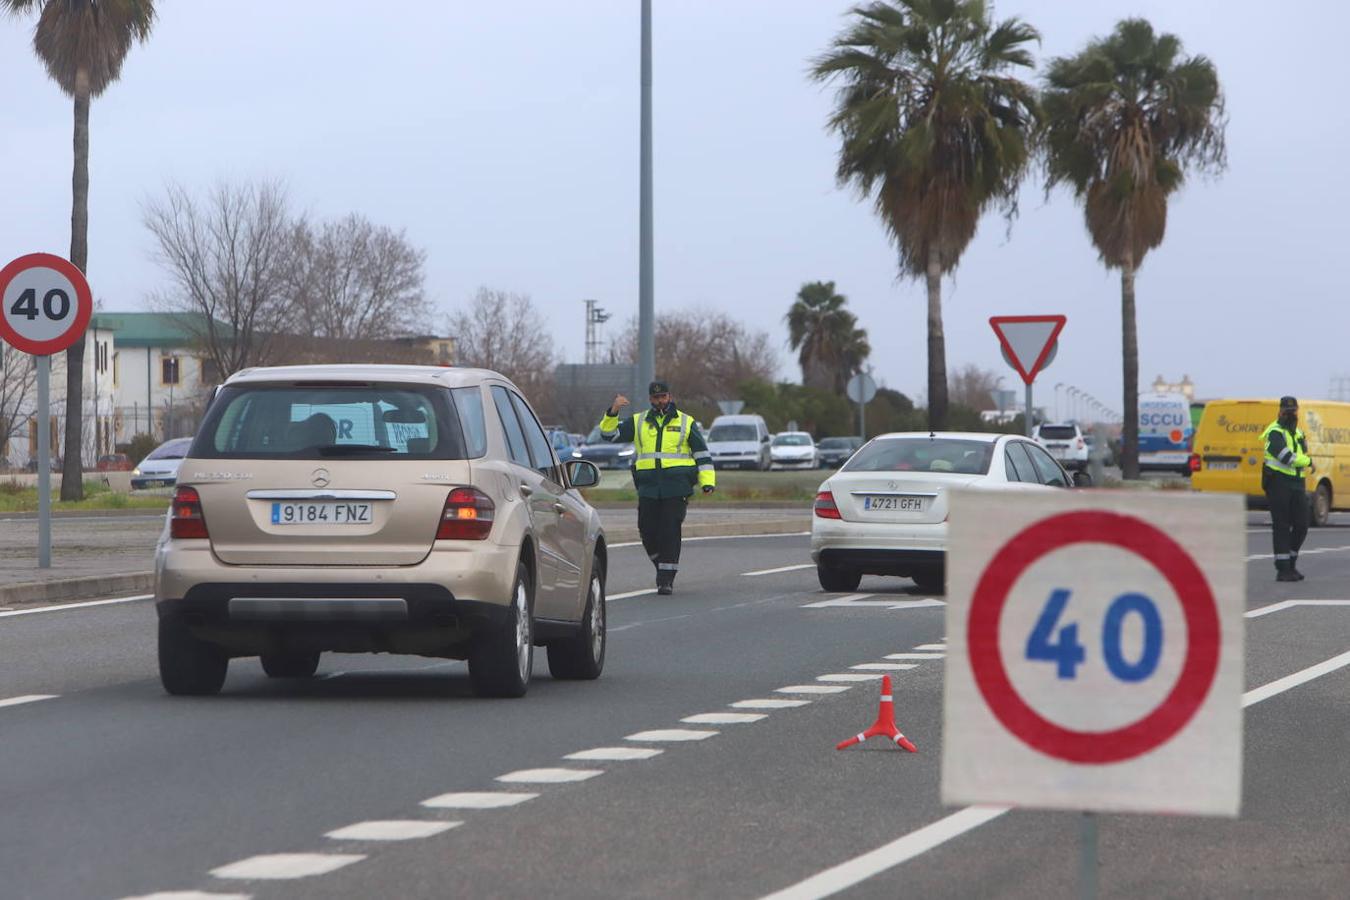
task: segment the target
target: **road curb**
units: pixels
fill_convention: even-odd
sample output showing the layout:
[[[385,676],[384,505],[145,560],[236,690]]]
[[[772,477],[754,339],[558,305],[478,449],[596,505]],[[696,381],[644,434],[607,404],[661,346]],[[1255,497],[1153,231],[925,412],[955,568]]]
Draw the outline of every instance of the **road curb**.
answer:
[[[0,586],[0,606],[16,605],[39,605],[113,595],[148,593],[153,589],[153,571],[136,572],[28,582]]]

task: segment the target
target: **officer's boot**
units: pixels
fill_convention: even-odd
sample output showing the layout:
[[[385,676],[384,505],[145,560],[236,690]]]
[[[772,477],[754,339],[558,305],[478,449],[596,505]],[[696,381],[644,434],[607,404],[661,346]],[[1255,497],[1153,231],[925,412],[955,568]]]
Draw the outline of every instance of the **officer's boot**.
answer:
[[[1295,573],[1289,560],[1277,560],[1276,565],[1277,571],[1276,582],[1294,582],[1299,580],[1299,576]]]
[[[1305,579],[1305,577],[1297,568],[1298,554],[1296,550],[1291,553],[1289,564],[1289,570],[1294,576],[1294,580],[1301,581]]]
[[[658,569],[656,584],[658,595],[669,595],[673,593],[673,584],[675,576],[675,572],[670,570],[662,569]]]

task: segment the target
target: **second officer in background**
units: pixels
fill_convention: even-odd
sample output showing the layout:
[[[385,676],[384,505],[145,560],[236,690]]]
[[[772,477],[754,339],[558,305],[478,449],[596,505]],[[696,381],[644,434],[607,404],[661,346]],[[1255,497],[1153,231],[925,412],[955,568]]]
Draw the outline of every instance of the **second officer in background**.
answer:
[[[622,395],[617,394],[599,425],[601,436],[609,442],[634,443],[632,472],[638,495],[638,526],[644,548],[656,568],[657,594],[670,595],[679,566],[683,523],[689,498],[697,485],[706,494],[715,491],[715,471],[705,441],[694,418],[676,408],[667,383],[654,380],[649,386],[650,408],[620,420],[618,413],[629,401]]]

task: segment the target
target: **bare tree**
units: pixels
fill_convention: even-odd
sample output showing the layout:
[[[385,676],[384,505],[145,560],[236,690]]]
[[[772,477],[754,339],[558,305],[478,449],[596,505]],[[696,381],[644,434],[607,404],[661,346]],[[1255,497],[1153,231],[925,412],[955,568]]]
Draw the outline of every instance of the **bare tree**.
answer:
[[[8,464],[8,443],[17,435],[26,430],[29,418],[33,413],[36,394],[36,370],[35,357],[0,344],[0,466]]]
[[[1000,376],[991,370],[983,369],[973,364],[969,364],[952,375],[950,390],[950,400],[952,404],[979,411],[993,408],[994,400],[991,393],[998,388]]]
[[[724,312],[697,308],[658,315],[655,325],[656,374],[669,382],[680,403],[694,402],[715,407],[716,401],[736,398],[741,384],[749,380],[772,381],[777,373],[778,357],[767,332],[753,331]],[[635,363],[637,354],[637,323],[633,319],[614,343],[613,349],[618,359]]]
[[[551,409],[552,381],[557,358],[552,336],[543,317],[535,308],[529,296],[484,287],[480,287],[466,310],[455,313],[450,317],[450,332],[455,335],[459,365],[490,369],[505,375],[523,390],[535,408]]]
[[[431,307],[424,293],[423,268],[426,252],[411,245],[403,232],[374,224],[355,212],[339,221],[322,223],[317,229],[306,222],[297,223],[292,231],[293,254],[290,294],[304,314],[304,321],[315,337],[338,340],[380,340],[425,330]]]
[[[157,260],[170,276],[174,287],[153,297],[154,304],[163,310],[195,314],[182,323],[223,378],[243,368],[273,361],[278,337],[286,331],[295,309],[285,291],[290,283],[292,225],[285,191],[274,181],[234,185],[220,183],[199,201],[180,186],[170,184],[163,199],[146,201],[142,220],[157,240]]]

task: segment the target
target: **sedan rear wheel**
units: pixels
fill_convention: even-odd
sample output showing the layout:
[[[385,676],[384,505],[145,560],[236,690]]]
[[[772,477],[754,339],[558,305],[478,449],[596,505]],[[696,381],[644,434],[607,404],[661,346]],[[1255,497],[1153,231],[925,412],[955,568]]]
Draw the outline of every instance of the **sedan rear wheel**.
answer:
[[[468,660],[471,683],[476,694],[489,697],[523,697],[528,687],[533,663],[532,581],[529,570],[522,561],[518,565],[510,603],[505,621],[496,627],[485,630],[475,638]]]
[[[550,643],[547,650],[549,669],[555,679],[593,680],[599,677],[603,669],[606,650],[606,606],[603,567],[597,558],[593,563],[587,602],[581,625],[576,634],[566,639]]]
[[[854,570],[844,569],[830,566],[822,561],[817,564],[818,581],[824,590],[832,592],[850,592],[856,590],[861,580],[861,572]]]

